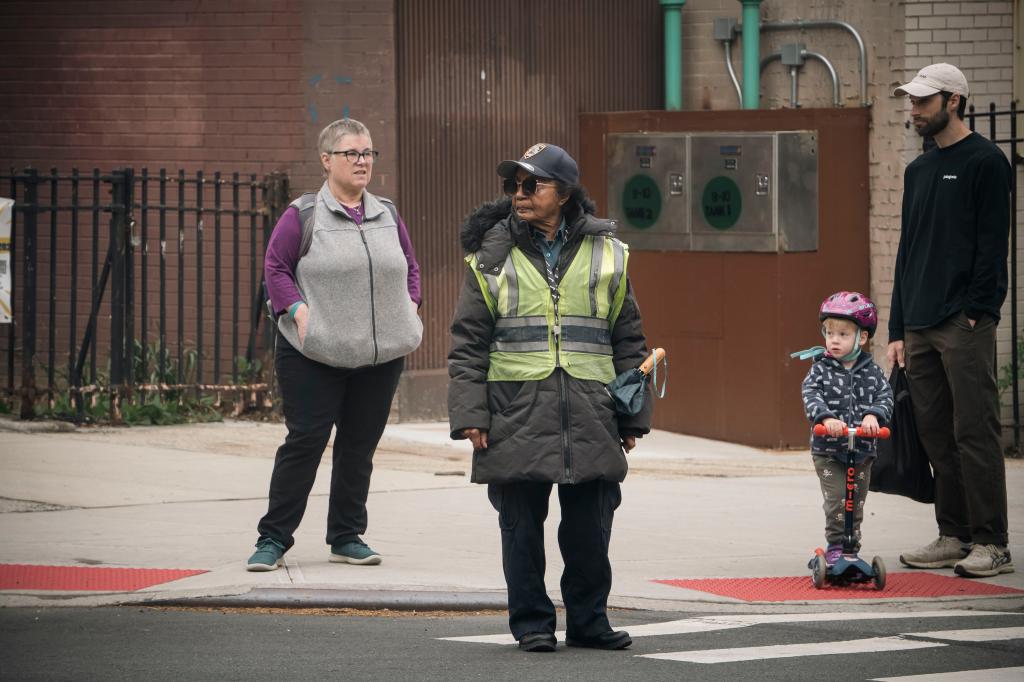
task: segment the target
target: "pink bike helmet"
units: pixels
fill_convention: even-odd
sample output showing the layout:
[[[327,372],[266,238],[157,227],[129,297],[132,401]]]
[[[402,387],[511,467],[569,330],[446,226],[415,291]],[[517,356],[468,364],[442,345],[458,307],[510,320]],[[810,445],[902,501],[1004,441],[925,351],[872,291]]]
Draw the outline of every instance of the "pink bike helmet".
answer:
[[[876,306],[868,297],[858,292],[848,291],[840,291],[830,296],[822,302],[820,308],[819,319],[823,321],[827,318],[836,318],[850,320],[860,328],[867,331],[870,339],[874,335],[878,322],[878,315]]]

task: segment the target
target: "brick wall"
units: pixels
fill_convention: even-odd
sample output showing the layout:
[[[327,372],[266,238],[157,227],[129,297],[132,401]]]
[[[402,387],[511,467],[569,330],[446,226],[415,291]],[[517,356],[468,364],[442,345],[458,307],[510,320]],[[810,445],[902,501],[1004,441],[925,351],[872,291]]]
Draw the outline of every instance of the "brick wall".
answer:
[[[317,139],[322,128],[334,120],[349,116],[369,126],[375,148],[382,152],[375,166],[371,191],[397,200],[398,145],[397,140],[397,92],[395,68],[395,36],[394,3],[389,0],[305,0],[301,33],[302,59],[300,91],[302,104],[303,134],[300,150],[302,160],[292,168],[292,183],[296,192],[319,188],[323,178],[315,154]]]
[[[374,187],[392,194],[396,188],[396,101],[394,79],[394,6],[389,0],[225,0],[221,2],[8,2],[0,4],[0,94],[6,104],[0,131],[0,167],[31,165],[64,169],[123,165],[251,172],[287,171],[301,190],[319,185],[321,177],[314,147],[322,126],[347,114],[369,125],[376,145],[384,150]]]
[[[0,3],[0,94],[5,106],[0,126],[0,169],[32,167],[68,174],[72,169],[108,171],[120,166],[167,170],[173,178],[181,168],[191,180],[199,170],[206,173],[205,207],[212,205],[214,171],[262,177],[272,171],[286,171],[292,180],[292,196],[321,183],[315,140],[325,124],[348,113],[371,126],[375,144],[385,150],[372,188],[385,194],[395,192],[394,2],[387,0],[221,0],[217,2],[54,2],[41,0]],[[70,289],[79,289],[76,306],[80,339],[94,273],[91,268],[92,228],[85,217],[77,245],[71,242],[67,216],[61,216],[54,240],[45,215],[39,243],[39,330],[41,348],[49,334],[51,270],[56,278],[56,331],[59,359],[67,356]],[[206,214],[202,273],[195,266],[200,223],[192,212],[183,219],[185,334],[187,344],[196,345],[197,317],[213,311],[216,298],[211,285],[199,295],[197,281],[214,281],[213,215]],[[252,321],[250,256],[255,257],[257,283],[262,266],[263,224],[244,219],[240,241],[242,342]],[[136,250],[150,253],[150,313],[156,308],[155,256],[163,251],[168,255],[167,299],[177,301],[178,219],[171,212],[167,243],[159,243],[155,222]],[[224,262],[232,262],[230,221],[225,217]],[[176,312],[170,313],[166,330],[173,346],[178,327]],[[69,263],[75,250],[81,264],[77,282],[71,282]],[[107,215],[100,220],[99,250],[106,252]],[[213,325],[207,318],[203,332],[204,344],[212,343]],[[6,330],[0,336],[0,353],[8,347]],[[242,208],[248,208],[249,191],[242,187]],[[176,184],[167,191],[172,203],[178,199]],[[57,253],[56,268],[50,268],[50,249]],[[193,202],[194,185],[187,187],[186,202]],[[24,293],[21,280],[15,282],[15,297]],[[84,187],[82,200],[91,200],[91,193]],[[156,188],[150,185],[150,201],[155,200]],[[99,343],[107,342],[101,325]],[[257,249],[249,248],[254,231]]]
[[[295,3],[256,0],[212,3],[35,2],[3,3],[0,36],[3,53],[0,69],[0,94],[6,103],[0,138],[0,163],[62,168],[124,165],[197,169],[227,169],[259,173],[286,168],[298,160],[302,148],[299,74],[302,64],[300,16]]]

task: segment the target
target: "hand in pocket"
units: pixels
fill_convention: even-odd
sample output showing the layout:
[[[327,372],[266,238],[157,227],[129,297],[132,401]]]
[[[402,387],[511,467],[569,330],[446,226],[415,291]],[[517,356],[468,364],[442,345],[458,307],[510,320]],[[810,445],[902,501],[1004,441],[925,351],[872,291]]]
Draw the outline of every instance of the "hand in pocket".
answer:
[[[294,319],[296,323],[299,342],[304,345],[305,336],[306,337],[309,313],[309,310],[307,305],[303,303],[295,311]]]

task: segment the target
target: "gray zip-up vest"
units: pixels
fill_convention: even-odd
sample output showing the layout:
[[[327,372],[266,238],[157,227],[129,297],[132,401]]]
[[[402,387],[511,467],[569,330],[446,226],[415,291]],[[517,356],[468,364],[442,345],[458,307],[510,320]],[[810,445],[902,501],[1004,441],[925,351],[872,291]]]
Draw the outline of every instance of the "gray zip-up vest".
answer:
[[[335,367],[353,368],[384,363],[410,353],[418,347],[422,338],[422,323],[408,292],[408,265],[398,237],[398,228],[391,214],[378,198],[368,192],[363,194],[364,218],[361,226],[357,225],[331,193],[325,181],[316,199],[312,240],[309,250],[299,261],[296,268],[296,283],[310,311],[304,344],[299,343],[296,324],[289,314],[278,318],[279,329],[288,341],[310,359]]]

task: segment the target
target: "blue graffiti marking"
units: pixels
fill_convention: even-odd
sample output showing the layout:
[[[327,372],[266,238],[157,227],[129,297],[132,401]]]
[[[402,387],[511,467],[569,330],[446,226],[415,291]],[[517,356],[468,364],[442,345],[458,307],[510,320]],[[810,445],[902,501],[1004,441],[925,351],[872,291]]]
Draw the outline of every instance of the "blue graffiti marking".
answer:
[[[316,74],[309,79],[309,85],[313,87],[317,86],[322,78],[322,74]]]
[[[354,81],[350,76],[335,76],[334,79],[337,84],[350,84]]]
[[[309,104],[309,111],[312,122],[316,122],[318,117],[318,113],[315,105]]]
[[[349,106],[344,104],[343,108],[342,117],[346,119],[350,117],[350,113]]]

